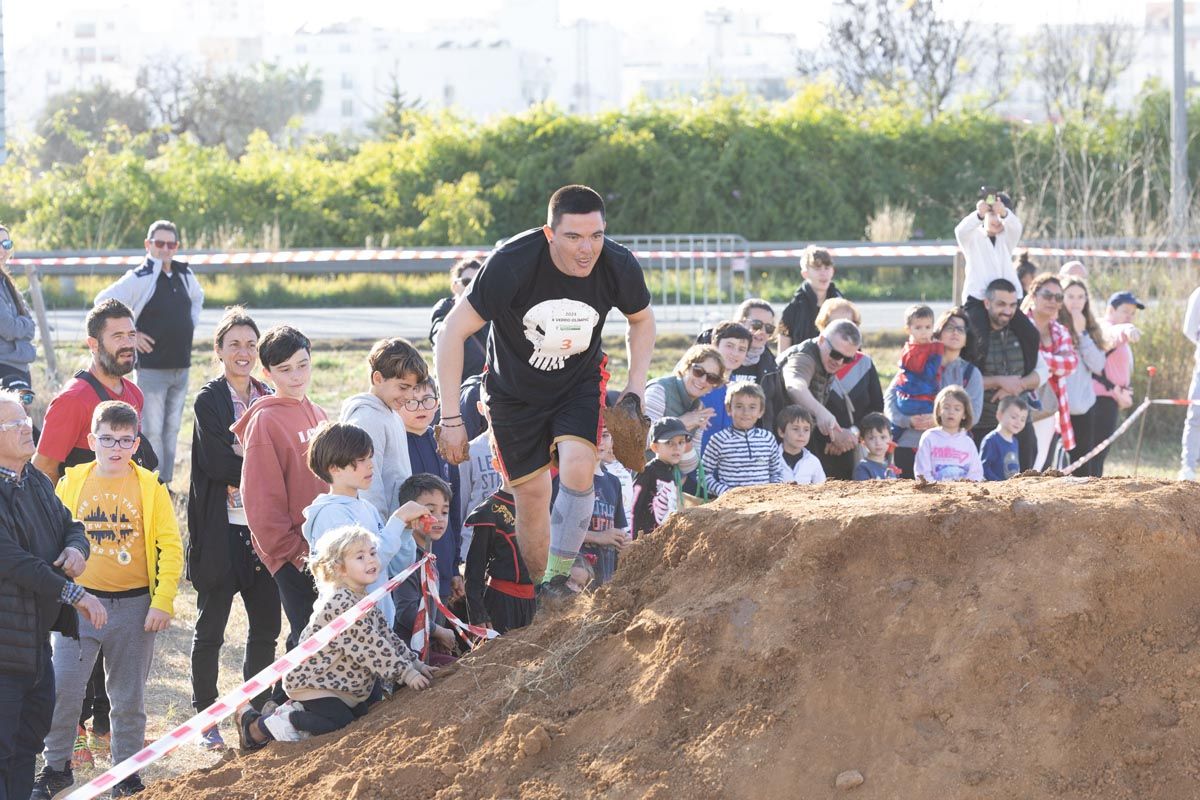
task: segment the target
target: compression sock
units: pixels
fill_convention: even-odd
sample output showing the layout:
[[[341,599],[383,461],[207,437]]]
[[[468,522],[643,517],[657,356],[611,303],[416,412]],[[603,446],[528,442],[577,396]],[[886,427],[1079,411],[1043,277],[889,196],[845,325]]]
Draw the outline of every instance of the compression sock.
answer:
[[[580,550],[589,527],[595,504],[594,484],[581,492],[577,492],[561,483],[551,511],[550,542],[548,560],[543,582],[548,582],[557,575],[567,576]]]

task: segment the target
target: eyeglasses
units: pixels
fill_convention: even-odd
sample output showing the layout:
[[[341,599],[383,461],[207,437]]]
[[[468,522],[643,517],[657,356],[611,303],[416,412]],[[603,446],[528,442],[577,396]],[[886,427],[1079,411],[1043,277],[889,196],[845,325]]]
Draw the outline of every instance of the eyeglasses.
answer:
[[[768,323],[761,320],[753,319],[744,319],[740,321],[742,325],[748,328],[753,332],[757,332],[761,330],[765,331],[767,335],[771,335],[775,333],[776,327],[773,323]]]
[[[0,432],[4,432],[15,429],[24,427],[29,428],[33,428],[33,420],[27,415],[23,417],[6,423],[0,424]]]
[[[697,363],[690,365],[690,371],[692,376],[698,378],[704,378],[708,384],[714,387],[719,386],[725,381],[720,374],[709,372],[701,365]]]
[[[102,446],[111,448],[118,445],[121,449],[128,450],[133,448],[137,440],[137,436],[130,436],[116,437],[109,435],[98,435],[95,440]]]
[[[410,411],[415,411],[419,409],[432,410],[438,406],[440,400],[435,396],[431,395],[420,399],[410,399],[404,402],[404,407]]]
[[[0,247],[7,251],[11,251],[13,249],[14,245],[13,241],[9,238],[4,238],[6,239],[0,240]]]
[[[857,352],[851,355],[847,355],[837,350],[830,346],[829,358],[840,363],[852,361],[857,356]]]
[[[151,243],[156,247],[161,249],[174,250],[178,248],[178,242],[172,241],[159,240],[155,239]]]
[[[1047,290],[1041,290],[1037,292],[1037,296],[1038,296],[1046,300],[1052,301],[1056,303],[1062,303],[1064,300],[1064,293],[1057,293]]]
[[[942,329],[942,333],[950,333],[965,334],[967,329],[965,325],[961,324],[945,324]]]

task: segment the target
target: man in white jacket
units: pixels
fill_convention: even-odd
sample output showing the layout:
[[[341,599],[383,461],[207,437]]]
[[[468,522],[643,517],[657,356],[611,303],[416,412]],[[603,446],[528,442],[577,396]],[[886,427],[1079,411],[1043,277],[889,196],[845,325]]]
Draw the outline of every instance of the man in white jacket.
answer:
[[[1200,406],[1192,405],[1188,409],[1183,429],[1180,480],[1195,480],[1197,464],[1200,460]],[[1196,346],[1194,373],[1188,396],[1191,401],[1200,401],[1200,288],[1196,288],[1190,296],[1183,326],[1184,335]]]
[[[194,331],[199,321],[205,293],[188,264],[173,258],[179,245],[178,228],[169,220],[157,220],[150,226],[145,243],[147,257],[140,266],[129,270],[117,281],[99,292],[95,304],[111,298],[120,301],[133,311],[137,332],[138,360],[136,382],[145,399],[141,418],[142,431],[159,457],[159,477],[169,486],[172,478],[181,419],[187,393]]]

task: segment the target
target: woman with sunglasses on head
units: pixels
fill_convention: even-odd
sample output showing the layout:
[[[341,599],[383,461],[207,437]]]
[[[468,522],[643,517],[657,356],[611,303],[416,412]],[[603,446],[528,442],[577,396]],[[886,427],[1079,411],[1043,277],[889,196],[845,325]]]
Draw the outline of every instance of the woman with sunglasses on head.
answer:
[[[36,358],[36,350],[33,344],[36,326],[29,309],[13,280],[8,265],[15,252],[11,234],[7,227],[0,225],[0,274],[4,285],[0,289],[0,381],[7,387],[19,392],[32,392],[30,365]]]
[[[644,409],[652,424],[662,417],[677,417],[683,422],[691,438],[691,446],[678,465],[682,474],[686,475],[694,470],[699,463],[703,434],[710,424],[714,413],[714,409],[703,407],[702,397],[725,383],[726,377],[723,359],[719,351],[708,345],[692,345],[677,364],[673,374],[652,380],[647,384]]]
[[[1060,277],[1052,273],[1042,273],[1034,278],[1022,305],[1022,309],[1038,331],[1040,338],[1039,351],[1049,370],[1049,379],[1038,389],[1042,410],[1033,412],[1033,426],[1037,441],[1037,451],[1034,463],[1034,469],[1047,469],[1046,462],[1056,430],[1061,437],[1063,450],[1069,451],[1077,448],[1071,417],[1066,379],[1078,368],[1079,358],[1070,330],[1058,321],[1065,297]]]
[[[169,220],[158,220],[150,225],[145,242],[147,256],[141,265],[127,271],[121,278],[98,293],[95,304],[111,298],[120,301],[132,311],[137,330],[137,385],[144,395],[141,429],[159,458],[160,479],[169,486],[172,479],[179,432],[187,392],[194,331],[199,322],[204,296],[203,289],[188,264],[175,258],[179,245],[178,228]]]
[[[934,328],[934,338],[943,344],[943,356],[940,388],[953,385],[961,386],[966,391],[973,409],[983,408],[983,377],[979,369],[970,361],[976,345],[974,334],[965,311],[959,306],[941,314]],[[915,453],[923,432],[936,427],[937,423],[932,413],[906,417],[898,408],[895,379],[885,392],[885,413],[894,428],[894,465],[901,470],[901,478],[913,478]]]

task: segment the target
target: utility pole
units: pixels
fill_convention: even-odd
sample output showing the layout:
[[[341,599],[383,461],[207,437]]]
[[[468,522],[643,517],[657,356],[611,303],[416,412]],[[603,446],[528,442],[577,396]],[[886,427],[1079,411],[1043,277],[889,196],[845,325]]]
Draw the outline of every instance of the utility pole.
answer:
[[[1185,35],[1184,0],[1173,0],[1171,23],[1172,27],[1174,67],[1173,73],[1171,119],[1171,216],[1173,241],[1181,245],[1187,237],[1188,215],[1190,195],[1188,184],[1187,145],[1187,75],[1185,67]]]
[[[3,10],[3,0],[0,0],[0,165],[4,164],[7,159],[6,101],[6,77],[4,63]]]

